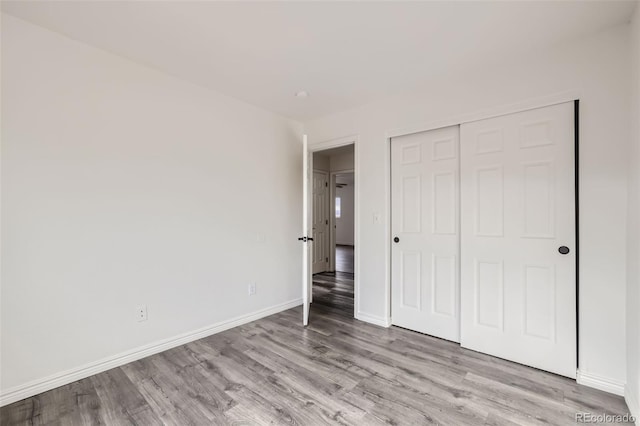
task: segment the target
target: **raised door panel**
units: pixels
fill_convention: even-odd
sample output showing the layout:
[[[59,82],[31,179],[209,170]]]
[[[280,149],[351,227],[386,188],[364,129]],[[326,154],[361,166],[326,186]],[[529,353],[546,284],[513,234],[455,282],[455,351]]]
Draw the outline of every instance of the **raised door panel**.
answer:
[[[522,210],[523,214],[522,221],[524,225],[524,229],[523,236],[530,238],[555,238],[555,184],[554,161],[523,163],[522,178],[523,176],[522,198],[524,204]]]
[[[557,323],[556,314],[556,290],[555,269],[554,265],[524,265],[524,281],[523,320],[524,322],[523,333],[530,336],[551,341],[555,341],[555,332]]]
[[[402,251],[400,254],[400,266],[401,274],[399,283],[401,290],[401,305],[403,309],[412,309],[421,310],[421,304],[422,277],[421,268],[421,253],[417,251]]]
[[[475,326],[487,327],[498,331],[502,331],[504,327],[504,292],[503,263],[476,259],[475,261],[474,294],[475,299],[474,310],[474,318]]]
[[[431,295],[432,305],[432,313],[457,319],[457,304],[458,292],[457,288],[458,284],[457,279],[458,275],[457,270],[457,256],[441,256],[434,254],[432,256],[432,285],[433,294]]]
[[[432,179],[433,184],[431,205],[432,209],[432,233],[443,235],[456,235],[457,231],[457,197],[459,196],[457,188],[457,176],[454,171],[437,173],[433,174]]]
[[[504,229],[504,216],[503,171],[501,166],[479,168],[475,170],[475,191],[473,191],[475,220],[475,234],[479,236],[492,237],[502,237]]]
[[[401,182],[400,208],[401,222],[400,232],[405,233],[420,233],[422,228],[422,207],[421,175],[411,175],[409,176],[403,176]]]

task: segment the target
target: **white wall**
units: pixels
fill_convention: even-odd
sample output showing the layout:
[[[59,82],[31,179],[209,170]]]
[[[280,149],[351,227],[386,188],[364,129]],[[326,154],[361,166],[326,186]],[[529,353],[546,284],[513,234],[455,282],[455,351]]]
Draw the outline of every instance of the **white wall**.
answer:
[[[354,149],[352,144],[350,152],[344,152],[340,154],[330,156],[330,170],[333,172],[352,170],[354,169]]]
[[[388,225],[389,193],[388,183],[389,147],[386,135],[395,129],[421,126],[532,99],[568,91],[579,91],[581,100],[580,207],[581,261],[580,266],[580,360],[581,380],[620,392],[626,379],[625,334],[627,143],[629,135],[629,51],[627,26],[622,26],[572,43],[534,52],[524,52],[503,58],[498,62],[451,73],[440,81],[432,81],[424,91],[403,95],[305,123],[311,144],[357,134],[359,142],[357,163],[359,172],[359,239],[356,243],[361,266],[360,280],[364,283],[359,296],[360,316],[386,322],[390,314],[388,295],[389,271],[388,249],[389,243]],[[374,223],[373,214],[382,214],[383,220],[378,224]]]
[[[2,15],[2,217],[1,390],[4,397],[42,379],[124,353],[207,326],[269,308],[299,303],[300,247],[297,239],[300,227],[301,126],[292,121],[185,82],[9,16]],[[148,308],[148,322],[136,322],[134,309],[144,303]],[[248,297],[248,283],[256,281],[258,294]]]
[[[316,170],[324,171],[329,172],[330,170],[330,157],[318,153],[314,153],[313,156],[313,169]]]
[[[628,217],[627,304],[627,377],[626,400],[640,426],[640,3],[636,8],[631,27],[632,86],[631,131],[631,146],[629,158],[629,194]]]
[[[336,197],[341,197],[341,217],[336,219],[336,244],[343,245],[354,245],[354,183],[353,174],[345,176],[338,176],[336,180],[339,183],[346,183],[346,186],[336,188]]]

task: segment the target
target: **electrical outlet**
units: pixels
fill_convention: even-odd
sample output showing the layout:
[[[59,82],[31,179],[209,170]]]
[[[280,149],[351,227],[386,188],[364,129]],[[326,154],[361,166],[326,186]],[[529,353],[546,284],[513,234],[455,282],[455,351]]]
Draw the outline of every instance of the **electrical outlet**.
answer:
[[[148,319],[147,312],[147,306],[145,305],[141,305],[136,308],[136,314],[138,323],[139,322],[145,321]]]
[[[250,283],[248,287],[248,294],[251,296],[256,294],[256,283],[254,282],[252,283]]]

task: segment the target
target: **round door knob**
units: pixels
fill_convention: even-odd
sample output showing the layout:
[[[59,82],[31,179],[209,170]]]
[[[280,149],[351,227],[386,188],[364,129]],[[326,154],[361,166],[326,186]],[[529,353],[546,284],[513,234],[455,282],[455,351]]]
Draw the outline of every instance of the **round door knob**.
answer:
[[[397,237],[394,237],[393,241],[396,243],[397,243],[401,240]]]
[[[560,246],[558,250],[560,254],[566,255],[567,254],[571,251],[570,250],[569,248],[565,246]]]

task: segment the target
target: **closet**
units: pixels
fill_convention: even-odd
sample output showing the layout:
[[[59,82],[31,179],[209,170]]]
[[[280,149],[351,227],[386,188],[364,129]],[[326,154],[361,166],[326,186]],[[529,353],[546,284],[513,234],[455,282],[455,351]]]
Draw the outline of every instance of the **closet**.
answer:
[[[575,151],[576,143],[574,102],[569,102],[391,139],[391,208],[392,322],[396,325],[460,343],[464,347],[573,378],[576,374],[576,197]]]

